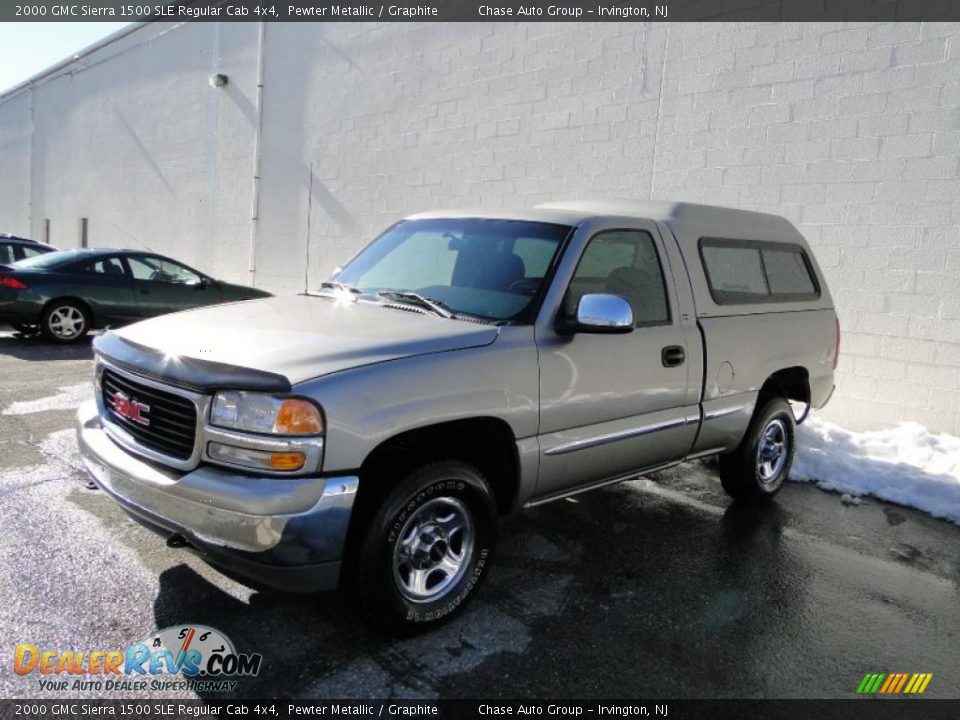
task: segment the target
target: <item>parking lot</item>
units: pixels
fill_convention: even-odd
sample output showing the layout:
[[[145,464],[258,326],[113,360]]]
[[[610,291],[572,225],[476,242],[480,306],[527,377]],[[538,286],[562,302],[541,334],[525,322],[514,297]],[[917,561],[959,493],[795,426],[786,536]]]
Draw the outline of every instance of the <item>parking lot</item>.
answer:
[[[5,656],[0,677],[4,697],[59,697],[40,688],[36,674],[20,677],[11,670],[14,645],[29,642],[44,648],[87,650],[124,648],[156,629],[184,623],[206,624],[225,632],[241,652],[259,652],[264,658],[261,674],[240,683],[238,695],[335,698],[536,697],[851,697],[866,672],[933,672],[925,697],[960,697],[960,527],[874,500],[853,507],[809,485],[788,484],[774,505],[760,509],[730,507],[710,464],[696,463],[528,511],[504,523],[496,562],[475,603],[463,615],[437,632],[406,641],[385,641],[370,633],[333,593],[313,597],[254,590],[224,577],[185,550],[168,549],[160,539],[129,520],[102,492],[87,489],[71,428],[74,410],[90,393],[91,345],[66,348],[0,334],[0,493],[3,499],[0,583],[6,590],[0,612],[0,635]],[[88,698],[110,693],[71,693]]]

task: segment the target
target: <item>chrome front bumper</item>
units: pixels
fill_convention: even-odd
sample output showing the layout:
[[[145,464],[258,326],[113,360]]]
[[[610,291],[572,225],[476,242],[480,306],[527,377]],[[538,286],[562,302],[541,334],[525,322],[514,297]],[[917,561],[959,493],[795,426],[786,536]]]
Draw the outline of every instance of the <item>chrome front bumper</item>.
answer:
[[[79,408],[77,419],[78,442],[84,463],[97,485],[134,517],[162,535],[181,537],[190,548],[227,570],[273,586],[291,590],[310,591],[329,589],[337,584],[358,478],[354,476],[330,477],[258,477],[204,465],[185,473],[139,458],[118,445],[104,430],[95,401],[89,401]]]

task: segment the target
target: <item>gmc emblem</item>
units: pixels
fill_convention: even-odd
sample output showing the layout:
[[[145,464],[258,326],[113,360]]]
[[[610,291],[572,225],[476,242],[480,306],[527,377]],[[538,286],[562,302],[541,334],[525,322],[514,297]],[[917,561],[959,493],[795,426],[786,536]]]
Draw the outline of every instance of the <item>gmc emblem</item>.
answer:
[[[112,409],[114,413],[121,417],[144,426],[150,426],[150,420],[145,416],[150,410],[150,406],[128,397],[120,391],[116,391],[112,395],[110,399]]]

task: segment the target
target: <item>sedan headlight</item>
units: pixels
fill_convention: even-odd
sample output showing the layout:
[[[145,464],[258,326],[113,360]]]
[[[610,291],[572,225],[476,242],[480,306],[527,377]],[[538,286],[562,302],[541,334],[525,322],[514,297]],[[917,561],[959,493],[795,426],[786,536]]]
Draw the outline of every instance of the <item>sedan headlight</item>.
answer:
[[[308,400],[297,398],[280,398],[261,393],[240,391],[225,391],[215,394],[211,410],[210,421],[212,425],[228,429],[257,433],[292,436],[315,435],[323,434],[324,424],[320,409]]]

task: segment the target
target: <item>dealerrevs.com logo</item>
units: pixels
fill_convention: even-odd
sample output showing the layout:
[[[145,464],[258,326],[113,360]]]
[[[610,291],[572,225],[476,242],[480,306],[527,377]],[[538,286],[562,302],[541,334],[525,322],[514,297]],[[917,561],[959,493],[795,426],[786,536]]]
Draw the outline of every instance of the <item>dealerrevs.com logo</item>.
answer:
[[[122,650],[74,650],[42,649],[35,644],[23,643],[17,645],[14,654],[14,671],[20,676],[35,676],[41,689],[47,691],[108,691],[122,692],[153,690],[187,690],[213,692],[229,692],[235,690],[240,679],[258,675],[263,659],[259,653],[247,654],[237,652],[232,642],[220,631],[204,625],[171,626],[156,632]]]

